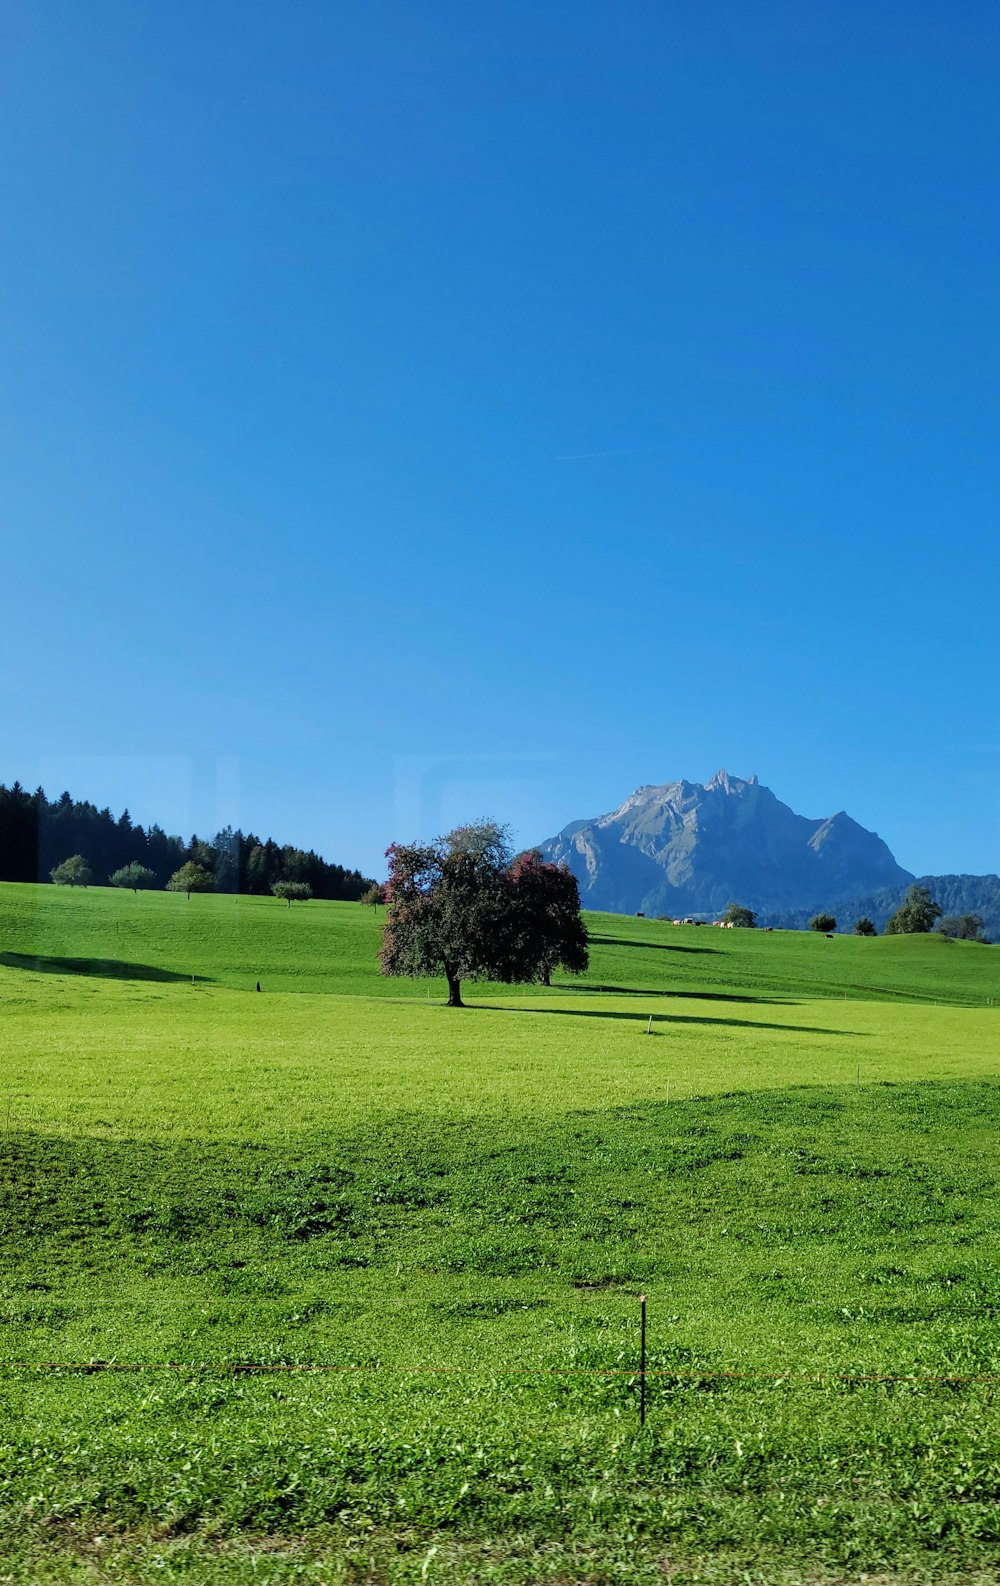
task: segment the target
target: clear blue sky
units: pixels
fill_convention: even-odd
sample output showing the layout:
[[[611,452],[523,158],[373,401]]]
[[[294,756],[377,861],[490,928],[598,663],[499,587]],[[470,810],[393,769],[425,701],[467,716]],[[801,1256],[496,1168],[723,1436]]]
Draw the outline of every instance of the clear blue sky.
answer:
[[[1000,12],[993,0],[631,0],[463,1],[7,0],[0,68],[0,646],[0,781],[44,784],[189,834],[232,821],[378,873],[385,845],[485,813],[510,821],[524,843],[614,806],[639,783],[753,772],[803,814],[848,810],[920,872],[1000,869],[1000,733],[997,652],[1000,569]]]

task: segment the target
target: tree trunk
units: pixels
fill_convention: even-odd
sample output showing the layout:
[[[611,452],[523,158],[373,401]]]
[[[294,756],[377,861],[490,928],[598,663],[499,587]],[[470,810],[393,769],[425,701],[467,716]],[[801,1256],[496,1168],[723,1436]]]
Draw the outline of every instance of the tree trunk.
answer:
[[[542,985],[549,988],[551,984],[550,975],[550,971],[548,966],[544,966],[542,972]]]
[[[445,969],[449,993],[446,1006],[453,1007],[464,1007],[460,993],[460,979],[446,964]]]

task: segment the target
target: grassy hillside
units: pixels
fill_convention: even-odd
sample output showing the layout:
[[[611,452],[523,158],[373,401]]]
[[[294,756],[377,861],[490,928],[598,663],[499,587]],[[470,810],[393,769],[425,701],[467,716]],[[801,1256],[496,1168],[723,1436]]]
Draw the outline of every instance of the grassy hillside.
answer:
[[[374,967],[380,920],[363,907],[0,887],[0,1490],[0,1581],[690,1581],[999,1580],[1000,1195],[994,1170],[1000,1091],[1000,950],[926,939],[859,940],[713,931],[596,915],[590,985],[473,989],[467,1011],[446,1010],[443,985],[382,981]],[[638,1292],[650,1296],[650,1419],[636,1424]]]
[[[378,974],[377,955],[385,915],[359,904],[312,902],[289,907],[272,898],[125,892],[110,888],[76,889],[0,883],[0,966],[29,971],[85,974],[165,982],[191,979],[247,991],[261,978],[265,990],[414,997],[435,996],[439,982],[387,980]],[[980,1006],[1000,994],[1000,951],[934,936],[874,938],[826,937],[810,932],[723,931],[707,927],[677,927],[629,916],[587,914],[592,940],[591,969],[585,977],[560,977],[562,986],[641,993],[764,991],[784,996],[886,998]],[[481,995],[512,994],[506,988],[483,988]]]

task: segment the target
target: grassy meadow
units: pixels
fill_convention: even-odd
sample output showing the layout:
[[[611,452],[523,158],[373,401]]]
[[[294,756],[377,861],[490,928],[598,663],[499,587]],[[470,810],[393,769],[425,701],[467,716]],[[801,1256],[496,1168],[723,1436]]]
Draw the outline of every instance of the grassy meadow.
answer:
[[[376,972],[382,912],[351,905],[0,885],[0,1261],[0,1582],[693,1582],[1000,1581],[1000,949],[930,938],[875,939],[715,930],[593,914],[591,972],[548,989],[466,985],[467,1010],[444,1008],[445,982],[384,981]],[[649,1302],[648,1420],[638,1426],[639,1293]]]

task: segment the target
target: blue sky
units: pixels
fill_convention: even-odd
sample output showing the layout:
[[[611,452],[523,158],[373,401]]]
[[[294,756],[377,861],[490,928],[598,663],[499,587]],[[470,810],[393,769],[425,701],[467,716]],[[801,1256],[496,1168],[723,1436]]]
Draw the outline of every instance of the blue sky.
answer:
[[[0,647],[0,779],[72,792],[187,834],[232,821],[376,872],[385,845],[485,813],[507,820],[524,843],[618,804],[638,783],[754,772],[797,810],[818,817],[845,807],[916,871],[997,870],[1000,799],[997,665],[1000,342],[1000,13],[994,4],[833,0],[520,3],[136,3],[9,0],[0,73]]]

